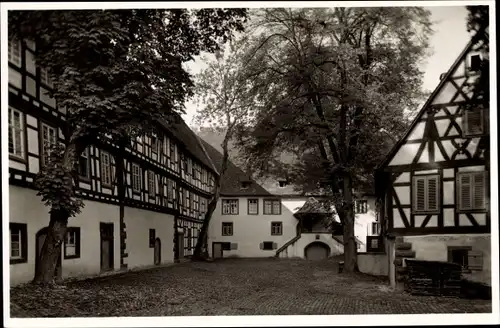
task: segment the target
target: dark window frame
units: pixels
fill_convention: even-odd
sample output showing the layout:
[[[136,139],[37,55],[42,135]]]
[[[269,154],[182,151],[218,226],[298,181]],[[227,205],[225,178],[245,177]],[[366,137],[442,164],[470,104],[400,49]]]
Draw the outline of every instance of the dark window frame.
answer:
[[[271,224],[271,235],[276,236],[284,235],[283,234],[283,222],[281,221],[272,221]],[[273,226],[275,225],[279,226],[279,233],[275,233],[273,230]]]
[[[155,229],[149,229],[149,248],[154,248],[155,246],[156,237],[156,233]]]
[[[81,232],[80,227],[68,227],[66,233],[66,235],[64,239],[64,259],[73,259],[80,258],[81,256]],[[68,234],[74,232],[75,234],[75,254],[73,255],[67,255],[67,247],[66,249],[67,243],[67,238]]]
[[[264,199],[263,204],[263,214],[266,215],[281,215],[282,213],[282,206],[281,199],[277,199],[273,198],[274,199]],[[279,211],[278,213],[274,213],[274,202],[279,202]],[[267,213],[266,210],[266,202],[271,202],[271,213]]]
[[[235,199],[228,198],[224,199],[221,199],[221,215],[239,215],[239,199]],[[229,205],[230,212],[228,213],[224,213],[224,203],[226,202],[230,202]],[[231,210],[231,202],[236,202],[236,213],[232,213]]]
[[[26,263],[28,258],[28,250],[27,229],[27,223],[21,223],[9,222],[9,254],[10,264]],[[11,234],[11,229],[15,229],[20,231],[20,241],[19,239],[20,246],[20,258],[11,258],[12,253],[11,250],[11,240],[10,242]]]
[[[274,250],[274,242],[270,241],[263,241],[262,244],[263,244],[262,246],[262,250]],[[270,247],[266,247],[266,245],[270,245]]]
[[[257,198],[252,198],[247,200],[247,214],[250,215],[258,215],[259,213],[259,199]],[[257,207],[257,211],[255,213],[251,213],[250,210],[250,202],[252,201],[256,201]]]
[[[233,236],[234,234],[234,223],[232,222],[222,222],[221,225],[221,230],[222,228],[221,235],[224,236]],[[224,226],[225,227],[230,227],[230,233],[225,232]]]

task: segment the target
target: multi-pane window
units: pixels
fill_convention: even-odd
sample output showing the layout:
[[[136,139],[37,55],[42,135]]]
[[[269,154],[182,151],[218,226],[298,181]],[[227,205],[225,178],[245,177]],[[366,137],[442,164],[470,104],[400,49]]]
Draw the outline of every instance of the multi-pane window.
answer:
[[[167,196],[168,200],[172,200],[174,199],[174,195],[173,180],[169,179],[167,181]]]
[[[485,133],[484,115],[484,109],[480,107],[472,109],[466,109],[464,112],[464,123],[463,121],[464,136],[474,136],[481,135]]]
[[[139,192],[141,189],[141,177],[140,166],[136,164],[132,164],[132,189],[135,191]]]
[[[155,197],[156,193],[155,182],[155,174],[153,171],[149,170],[148,173],[148,192],[150,197]]]
[[[223,199],[222,202],[222,214],[227,215],[237,215],[238,213],[238,206],[239,200],[237,199]]]
[[[378,222],[372,222],[371,231],[371,235],[379,235],[380,233],[380,223]]]
[[[271,235],[282,235],[282,222],[272,222],[271,225]]]
[[[10,230],[10,259],[20,259],[22,256],[22,245],[21,241],[22,233],[21,229],[18,227],[11,227]]]
[[[252,214],[254,215],[258,214],[258,199],[249,199],[248,202],[248,214]]]
[[[78,172],[81,178],[86,178],[86,179],[90,178],[89,165],[89,153],[88,148],[85,148],[83,152],[80,155],[78,165]]]
[[[46,124],[42,123],[42,142],[43,140],[42,149],[42,158],[43,164],[47,164],[49,160],[51,149],[56,143],[57,137],[56,139],[57,134],[56,129]]]
[[[222,236],[232,236],[233,234],[233,223],[231,222],[222,222]]]
[[[264,200],[264,214],[271,215],[280,215],[281,213],[281,201],[278,199],[271,200],[267,199],[269,200]]]
[[[64,247],[64,257],[67,258],[72,258],[79,257],[78,251],[79,237],[79,229],[77,228],[68,228],[66,234],[65,242]]]
[[[111,185],[112,180],[111,169],[111,160],[109,152],[101,151],[101,174],[102,184],[105,185]]]
[[[15,39],[11,39],[10,41],[9,39],[8,50],[8,61],[18,66],[21,66],[21,44],[20,40]]]
[[[48,86],[52,86],[52,82],[49,75],[47,70],[42,68],[41,70],[40,68],[40,79],[41,83],[42,83]]]
[[[435,213],[439,212],[440,196],[439,198],[440,188],[440,180],[438,175],[424,175],[420,176],[415,176],[413,179],[413,211],[416,213]]]
[[[356,200],[355,203],[355,212],[356,214],[360,214],[367,213],[368,208],[367,201],[368,200]]]
[[[184,206],[188,208],[189,209],[191,204],[190,201],[190,191],[186,190],[184,194],[185,197],[184,202]]]
[[[9,116],[8,121],[9,125],[8,136],[8,144],[9,154],[19,158],[23,158],[24,154],[24,149],[23,126],[23,114],[19,111],[10,107],[9,108]]]
[[[459,210],[463,211],[480,210],[486,210],[486,174],[483,170],[478,172],[462,172],[458,173],[457,177]]]
[[[206,211],[206,199],[202,197],[201,200],[201,206],[200,204],[201,208],[200,211],[201,213],[205,213]]]

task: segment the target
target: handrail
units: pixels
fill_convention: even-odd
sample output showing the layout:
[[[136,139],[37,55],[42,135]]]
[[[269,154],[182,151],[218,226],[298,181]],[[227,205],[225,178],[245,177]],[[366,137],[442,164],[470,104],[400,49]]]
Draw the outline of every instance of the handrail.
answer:
[[[300,239],[301,236],[299,235],[297,235],[286,243],[276,251],[276,253],[275,257],[278,257],[280,253],[299,239]]]

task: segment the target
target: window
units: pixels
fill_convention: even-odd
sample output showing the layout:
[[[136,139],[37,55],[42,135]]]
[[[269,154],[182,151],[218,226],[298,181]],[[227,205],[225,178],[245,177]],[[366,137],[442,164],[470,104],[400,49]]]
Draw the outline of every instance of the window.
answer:
[[[480,54],[470,55],[470,63],[469,70],[475,72],[479,71],[481,66],[481,62],[482,62]]]
[[[280,189],[281,188],[283,188],[287,186],[288,185],[288,181],[284,180],[279,180],[281,181],[278,181]]]
[[[201,198],[201,206],[200,204],[201,208],[200,211],[203,215],[206,211],[206,200],[205,198]]]
[[[27,225],[18,223],[9,223],[10,239],[10,264],[23,263],[27,261]]]
[[[89,155],[88,148],[86,148],[80,155],[78,165],[78,172],[81,178],[88,179],[90,178],[89,165]]]
[[[457,177],[459,209],[461,211],[486,210],[486,203],[485,199],[486,191],[486,172],[481,171],[479,172],[461,172],[457,174]]]
[[[167,182],[167,199],[169,200],[173,200],[174,198],[174,192],[173,181],[170,179],[168,179]]]
[[[141,188],[141,174],[139,165],[136,164],[132,164],[132,187],[133,191],[140,192]]]
[[[356,200],[355,203],[355,212],[356,214],[360,214],[367,213],[368,206],[367,205],[367,200]]]
[[[149,229],[149,246],[150,248],[154,248],[155,246],[155,242],[156,238],[155,233],[155,229]]]
[[[110,156],[109,152],[101,151],[101,174],[102,184],[104,185],[111,186],[112,181],[111,168],[111,163]]]
[[[258,213],[258,199],[249,199],[248,202],[248,214],[257,215]]]
[[[10,41],[9,39],[8,50],[8,61],[20,67],[21,65],[21,44],[20,40],[12,39]]]
[[[476,108],[471,110],[467,108],[464,112],[464,117],[463,126],[464,136],[474,136],[481,135],[485,133],[484,115],[484,108]]]
[[[66,237],[64,243],[64,259],[80,258],[80,228],[76,227],[68,227],[66,233]]]
[[[380,231],[380,223],[378,222],[372,222],[371,231],[371,235],[379,235]]]
[[[191,201],[190,203],[191,195],[190,191],[186,190],[184,194],[185,198],[184,203],[184,205],[188,210],[191,206]]]
[[[271,225],[271,235],[282,235],[282,222],[272,222]]]
[[[222,236],[232,236],[233,234],[233,223],[231,222],[222,222]]]
[[[265,241],[260,245],[262,250],[272,250],[276,248],[275,245],[277,245],[273,242],[269,241]]]
[[[223,199],[222,202],[222,214],[227,215],[238,215],[239,205],[239,200],[237,199]]]
[[[148,173],[148,192],[150,197],[154,197],[156,196],[155,179],[155,174],[153,171],[149,170]]]
[[[483,268],[483,252],[479,251],[472,250],[472,246],[448,246],[448,262],[456,263],[462,266],[462,270],[468,273],[472,271],[481,271]]]
[[[9,125],[8,144],[9,154],[16,157],[20,158],[24,158],[24,141],[23,126],[24,128],[23,119],[23,114],[18,110],[9,107],[9,120],[8,118]]]
[[[50,155],[51,149],[56,143],[56,129],[46,124],[42,123],[42,142],[43,140],[42,147],[42,164],[44,165],[48,163]]]
[[[278,198],[278,200],[264,200],[264,214],[273,215],[280,215],[281,213],[281,202]]]
[[[248,189],[250,185],[250,182],[244,181],[242,182],[241,183],[241,189]]]
[[[52,86],[52,83],[49,75],[47,70],[42,68],[41,70],[40,68],[40,79],[41,83],[42,83],[50,87]]]
[[[438,213],[439,211],[440,199],[439,195],[440,191],[440,180],[438,175],[424,175],[420,176],[415,176],[413,179],[413,209],[414,213]]]

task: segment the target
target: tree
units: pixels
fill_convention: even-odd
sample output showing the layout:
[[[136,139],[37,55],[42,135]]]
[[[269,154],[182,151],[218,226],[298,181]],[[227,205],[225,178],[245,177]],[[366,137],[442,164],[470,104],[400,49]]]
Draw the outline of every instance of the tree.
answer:
[[[198,98],[198,103],[204,106],[197,114],[196,119],[199,125],[208,123],[218,132],[224,135],[221,145],[223,157],[221,164],[217,169],[219,174],[215,180],[213,193],[208,205],[192,258],[195,261],[203,259],[202,250],[212,215],[215,210],[220,196],[221,183],[229,163],[229,152],[228,145],[238,127],[246,122],[252,110],[253,100],[248,92],[250,87],[248,81],[244,79],[244,68],[241,59],[241,50],[247,39],[243,37],[238,40],[228,44],[227,48],[216,53],[215,60],[208,62],[208,67],[199,73],[196,78],[196,94]]]
[[[84,203],[74,195],[79,180],[75,170],[75,162],[85,148],[98,139],[119,140],[130,139],[154,130],[158,122],[169,124],[176,113],[182,112],[185,99],[192,94],[193,84],[189,75],[182,67],[182,63],[190,60],[201,51],[215,52],[220,44],[230,39],[234,30],[241,30],[246,14],[246,9],[152,10],[13,11],[8,13],[10,37],[33,40],[37,45],[36,64],[46,69],[54,85],[51,94],[55,99],[59,108],[65,108],[68,122],[64,128],[65,144],[52,147],[46,164],[37,177],[35,182],[43,201],[50,209],[49,231],[41,251],[41,256],[33,282],[38,283],[49,283],[53,281],[54,273],[69,219],[79,213]]]
[[[373,170],[393,142],[386,133],[399,137],[406,129],[408,121],[406,114],[416,109],[421,92],[422,73],[418,63],[425,57],[431,30],[430,13],[422,8],[400,7],[396,8],[266,9],[257,12],[251,20],[256,27],[252,42],[248,45],[246,59],[247,79],[251,79],[256,102],[254,119],[237,131],[238,144],[248,161],[248,166],[254,171],[263,173],[286,171],[303,191],[323,189],[328,192],[343,226],[345,271],[357,270],[354,230],[354,191],[365,185],[373,185]],[[296,156],[296,163],[285,165],[274,159],[284,151]]]

